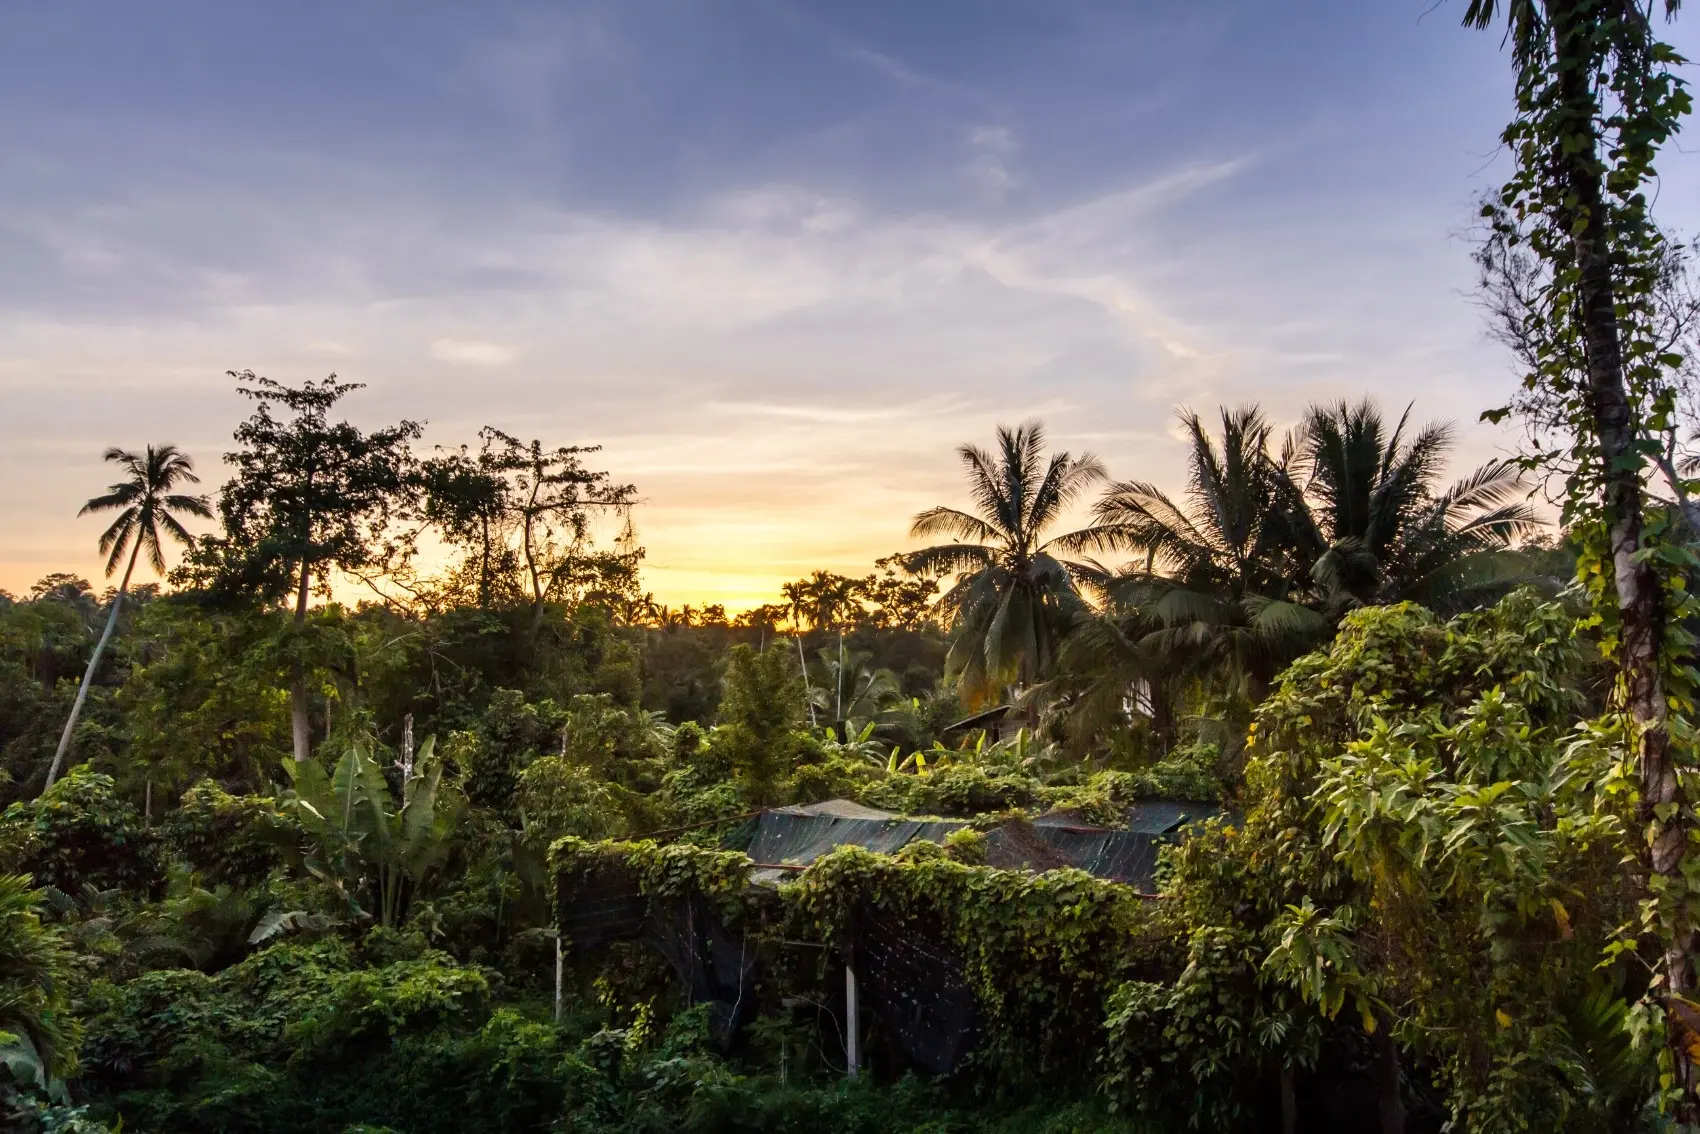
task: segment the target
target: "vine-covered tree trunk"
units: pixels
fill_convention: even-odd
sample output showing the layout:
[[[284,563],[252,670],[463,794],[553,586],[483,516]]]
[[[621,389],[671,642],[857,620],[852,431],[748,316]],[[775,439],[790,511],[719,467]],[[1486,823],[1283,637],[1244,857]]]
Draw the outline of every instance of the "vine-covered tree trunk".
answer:
[[[1620,625],[1619,664],[1626,707],[1638,732],[1638,768],[1641,785],[1640,818],[1649,831],[1647,864],[1655,888],[1685,888],[1681,869],[1688,845],[1682,791],[1668,727],[1669,708],[1660,664],[1665,626],[1665,593],[1659,573],[1643,553],[1643,490],[1622,345],[1596,122],[1600,106],[1592,70],[1574,64],[1593,57],[1590,41],[1601,18],[1596,0],[1547,0],[1558,75],[1558,93],[1571,130],[1588,144],[1553,147],[1569,192],[1558,219],[1570,234],[1576,273],[1576,295],[1586,355],[1586,398],[1598,445],[1607,540]],[[1681,901],[1669,902],[1662,978],[1665,997],[1689,999],[1693,994],[1693,930]],[[1681,1037],[1673,1028],[1669,1042],[1682,1096],[1677,1118],[1686,1124],[1700,1120],[1695,1098],[1693,1067]]]

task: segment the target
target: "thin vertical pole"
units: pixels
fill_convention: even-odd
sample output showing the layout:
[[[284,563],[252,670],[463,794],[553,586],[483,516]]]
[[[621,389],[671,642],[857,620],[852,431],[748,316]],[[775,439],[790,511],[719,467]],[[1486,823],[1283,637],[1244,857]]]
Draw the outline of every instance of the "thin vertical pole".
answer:
[[[799,655],[799,659],[805,684],[810,719],[811,729],[818,727],[812,696],[812,689],[809,679],[806,660],[800,634],[795,639]]]
[[[847,1075],[852,1080],[859,1078],[860,1064],[859,1027],[859,1002],[856,973],[853,966],[846,964],[846,1031]]]
[[[563,951],[560,933],[558,928],[555,932],[555,977],[554,1022],[558,1025],[561,1021],[563,1002]]]

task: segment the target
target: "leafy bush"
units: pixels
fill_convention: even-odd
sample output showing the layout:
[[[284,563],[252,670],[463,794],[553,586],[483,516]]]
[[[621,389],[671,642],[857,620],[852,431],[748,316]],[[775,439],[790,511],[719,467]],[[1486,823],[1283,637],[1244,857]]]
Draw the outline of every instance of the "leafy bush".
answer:
[[[79,764],[38,799],[11,804],[0,817],[0,867],[32,874],[38,884],[50,886],[68,895],[82,894],[85,887],[157,894],[164,879],[155,833],[144,827],[140,812],[117,796],[113,778]]]
[[[593,840],[609,837],[619,832],[623,818],[617,797],[611,788],[587,769],[556,757],[541,757],[528,767],[519,778],[517,805],[527,837],[544,848],[560,836],[570,835]]]
[[[1040,786],[1037,780],[1022,773],[988,768],[972,763],[952,763],[923,775],[899,774],[887,776],[863,788],[857,798],[864,804],[908,814],[926,814],[967,817],[987,813],[1001,813],[1030,806],[1040,798]]]
[[[40,913],[44,894],[31,888],[29,878],[19,875],[0,875],[0,1073],[8,1072],[21,1086],[45,1089],[74,1070],[81,1027],[68,1008],[66,984],[70,973],[70,957],[58,933],[42,924]]]
[[[210,780],[201,780],[185,792],[179,806],[166,814],[158,829],[166,848],[192,866],[207,882],[244,886],[255,885],[286,860],[285,850],[299,845],[305,833],[298,822],[269,798],[257,796],[232,796]]]
[[[1127,988],[1112,1013],[1111,1086],[1133,1100],[1149,1082],[1205,1084],[1190,1105],[1196,1123],[1215,1123],[1276,1067],[1302,1067],[1316,1052],[1320,1027],[1373,1038],[1385,1063],[1395,1059],[1394,1043],[1427,1059],[1447,1101],[1452,1129],[1479,1134],[1539,1129],[1635,1130],[1655,1074],[1649,1049],[1634,1049],[1628,1023],[1648,968],[1631,933],[1640,894],[1626,882],[1622,855],[1628,746],[1619,725],[1585,717],[1587,647],[1564,608],[1519,591],[1494,608],[1445,621],[1412,604],[1354,611],[1331,646],[1295,662],[1257,714],[1246,772],[1249,806],[1242,830],[1224,819],[1201,824],[1171,855],[1170,902],[1195,925],[1188,975],[1172,989]]]
[[[794,769],[788,795],[795,803],[809,803],[838,798],[855,798],[873,782],[884,778],[883,773],[869,763],[836,758],[819,763],[802,764]]]
[[[437,952],[363,969],[345,944],[329,941],[310,946],[276,945],[215,976],[180,970],[150,972],[122,985],[99,981],[90,989],[85,1084],[103,1104],[124,1110],[127,1129],[186,1131],[276,1131],[375,1122],[406,1129],[447,1129],[460,1111],[467,1076],[453,1064],[490,1020],[488,1006],[499,986],[487,970],[455,964]]]

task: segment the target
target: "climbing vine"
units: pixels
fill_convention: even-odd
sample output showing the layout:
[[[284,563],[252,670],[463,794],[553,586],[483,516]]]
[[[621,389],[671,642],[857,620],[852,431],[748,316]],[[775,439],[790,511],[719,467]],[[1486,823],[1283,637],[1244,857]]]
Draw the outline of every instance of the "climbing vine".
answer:
[[[549,852],[558,901],[568,901],[588,883],[611,869],[630,870],[642,895],[649,898],[699,898],[708,900],[729,925],[737,921],[744,912],[748,901],[750,858],[741,852],[716,850],[685,843],[662,844],[651,840],[588,842],[570,835],[554,842]]]
[[[923,937],[931,935],[961,963],[965,983],[974,991],[982,1036],[975,1058],[1008,1085],[1046,1074],[1076,1075],[1091,1068],[1088,1052],[1099,1036],[1106,994],[1115,982],[1141,966],[1155,972],[1172,953],[1170,937],[1155,904],[1139,899],[1130,888],[1073,869],[1034,874],[964,864],[929,844],[928,851],[894,858],[847,846],[823,857],[784,891],[795,924],[826,942],[848,949],[859,919],[874,916]],[[951,850],[968,858],[975,854],[969,839]]]
[[[1666,376],[1684,360],[1662,352],[1655,328],[1655,289],[1668,249],[1650,214],[1649,189],[1656,179],[1655,158],[1692,106],[1676,68],[1685,60],[1653,34],[1653,0],[1522,0],[1505,4],[1516,69],[1516,114],[1502,136],[1515,159],[1513,175],[1483,211],[1505,248],[1528,247],[1545,273],[1519,329],[1530,365],[1518,400],[1484,416],[1499,421],[1517,411],[1539,427],[1527,465],[1563,477],[1563,520],[1582,550],[1578,569],[1620,674],[1613,707],[1626,718],[1625,772],[1636,806],[1634,829],[1623,844],[1645,882],[1639,930],[1663,941],[1650,994],[1635,1009],[1639,1028],[1667,1027],[1662,1086],[1682,1123],[1700,1123],[1694,1064],[1688,1054],[1700,1016],[1693,994],[1697,886],[1694,737],[1691,719],[1696,688],[1684,620],[1699,612],[1685,582],[1697,567],[1692,538],[1649,498],[1648,481],[1673,446],[1677,424],[1674,389]],[[1465,20],[1486,27],[1499,14],[1496,0],[1472,0]],[[1679,502],[1686,502],[1690,487],[1665,461],[1662,468]],[[1637,946],[1630,931],[1614,947],[1625,954]]]

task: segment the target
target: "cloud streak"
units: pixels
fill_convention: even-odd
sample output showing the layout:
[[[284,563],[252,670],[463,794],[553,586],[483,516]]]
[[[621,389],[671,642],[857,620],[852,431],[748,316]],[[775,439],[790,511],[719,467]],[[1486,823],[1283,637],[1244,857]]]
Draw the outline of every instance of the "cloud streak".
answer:
[[[643,21],[644,5],[585,5],[543,17],[516,8],[473,28],[450,6],[432,9],[367,53],[384,85],[329,71],[335,103],[282,69],[218,104],[212,68],[194,114],[145,95],[109,106],[112,138],[93,120],[0,125],[18,174],[0,185],[0,251],[16,266],[0,290],[0,587],[25,588],[47,562],[93,572],[92,533],[72,517],[99,479],[100,448],[175,439],[211,473],[244,406],[222,375],[233,367],[297,379],[333,371],[368,385],[348,402],[356,421],[427,418],[429,443],[468,441],[484,423],[553,443],[601,443],[609,470],[639,486],[652,587],[667,601],[754,603],[814,566],[854,572],[905,543],[914,511],[959,497],[953,445],[986,438],[996,423],[1042,416],[1059,446],[1097,449],[1117,474],[1173,485],[1179,469],[1172,408],[1256,399],[1285,421],[1312,399],[1368,392],[1417,403],[1417,416],[1471,420],[1510,372],[1482,337],[1457,232],[1498,122],[1472,57],[1441,53],[1402,24],[1354,11],[1347,32],[1417,59],[1372,75],[1320,74],[1316,94],[1286,86],[1312,65],[1289,44],[1266,59],[1255,10],[1178,29],[1111,4],[1023,8],[1020,28],[884,25],[870,9],[844,29],[807,10]],[[0,49],[0,93],[43,106],[69,81]],[[1349,149],[1327,123],[1357,109],[1325,95],[1347,81],[1365,85]],[[1264,101],[1196,87],[1203,63]],[[1471,426],[1459,460],[1485,458],[1503,438]],[[234,30],[205,32],[223,50]]]

